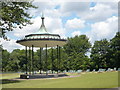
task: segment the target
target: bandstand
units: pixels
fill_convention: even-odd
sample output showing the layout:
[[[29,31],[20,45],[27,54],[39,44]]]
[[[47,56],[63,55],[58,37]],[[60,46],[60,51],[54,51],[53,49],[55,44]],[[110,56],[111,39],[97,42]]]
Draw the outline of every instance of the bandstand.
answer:
[[[34,58],[34,47],[36,47],[40,49],[39,52],[40,50],[40,56],[39,54],[40,58],[39,56],[40,63],[37,63],[41,65],[40,66],[44,65],[42,64],[42,60],[41,56],[43,48],[45,48],[45,53],[46,51],[45,58],[45,66],[46,76],[48,76],[48,71],[47,73],[48,69],[47,67],[48,65],[48,56],[47,54],[48,50],[47,52],[48,48],[50,48],[51,46],[52,50],[52,58],[53,56],[53,47],[56,47],[57,53],[57,74],[59,73],[58,70],[59,72],[59,67],[61,59],[60,57],[61,51],[60,53],[60,48],[67,43],[67,40],[65,39],[63,39],[59,36],[61,35],[56,34],[52,34],[48,33],[46,28],[44,24],[44,19],[45,19],[43,15],[42,14],[41,20],[42,18],[42,22],[41,27],[40,27],[38,32],[36,33],[31,34],[27,35],[22,39],[21,40],[17,40],[16,42],[24,46],[25,46],[26,51],[25,49],[26,63],[27,61],[26,66],[26,74],[22,75],[21,74],[22,78],[28,78],[26,77],[30,74],[27,72],[31,71],[31,75],[34,75],[34,66],[33,68],[34,64],[33,66]],[[29,71],[28,68],[28,62],[31,62],[31,68]],[[53,58],[52,60],[52,66],[51,70],[53,74]],[[39,68],[40,72],[41,75],[42,73],[41,74],[42,68]]]

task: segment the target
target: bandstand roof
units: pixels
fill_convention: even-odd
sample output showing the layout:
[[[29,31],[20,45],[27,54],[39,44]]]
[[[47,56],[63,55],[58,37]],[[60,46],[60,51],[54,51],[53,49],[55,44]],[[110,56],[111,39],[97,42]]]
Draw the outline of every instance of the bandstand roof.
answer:
[[[49,47],[54,47],[58,45],[58,46],[62,46],[66,44],[67,42],[67,40],[65,39],[61,39],[60,35],[56,34],[52,34],[48,33],[46,28],[44,24],[44,17],[43,16],[41,17],[42,21],[41,27],[40,27],[38,32],[32,34],[26,35],[23,39],[15,41],[18,43],[24,46],[32,47],[32,45],[35,47],[45,47],[47,43],[48,48]]]

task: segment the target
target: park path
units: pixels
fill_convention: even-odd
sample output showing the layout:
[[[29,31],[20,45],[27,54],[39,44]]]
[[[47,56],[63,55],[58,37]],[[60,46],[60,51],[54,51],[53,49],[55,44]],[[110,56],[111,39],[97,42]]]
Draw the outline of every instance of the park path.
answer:
[[[70,78],[79,77],[81,75],[72,75],[68,76],[59,77],[47,78],[40,78],[28,79],[24,79],[16,78],[11,80],[41,80],[45,79],[43,80],[48,79],[55,79],[66,78]]]

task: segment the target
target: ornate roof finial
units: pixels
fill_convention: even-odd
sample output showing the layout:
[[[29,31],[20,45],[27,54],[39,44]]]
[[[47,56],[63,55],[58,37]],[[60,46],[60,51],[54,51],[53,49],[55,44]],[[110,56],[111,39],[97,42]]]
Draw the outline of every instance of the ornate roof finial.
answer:
[[[42,25],[40,25],[45,27],[44,22],[44,15],[42,11],[42,16],[41,17],[42,21]]]
[[[39,30],[40,30],[40,33],[48,33],[45,27],[44,22],[44,18],[45,20],[44,15],[42,11],[41,16],[42,22],[41,26]]]
[[[42,25],[40,25],[45,27],[44,22],[44,18],[45,20],[44,15],[42,11],[42,16],[41,17],[42,21]]]

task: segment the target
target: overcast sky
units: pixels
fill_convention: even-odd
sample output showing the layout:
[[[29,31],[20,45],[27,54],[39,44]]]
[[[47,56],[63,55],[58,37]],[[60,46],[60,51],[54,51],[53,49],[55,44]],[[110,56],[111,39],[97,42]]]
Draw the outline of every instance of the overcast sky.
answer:
[[[8,32],[7,35],[11,40],[10,41],[6,41],[2,40],[3,48],[6,49],[11,52],[14,49],[24,49],[24,46],[20,45],[16,43],[15,44],[16,40],[23,38],[26,35],[37,32],[40,27],[41,23],[41,12],[43,12],[45,17],[45,25],[47,29],[48,32],[56,34],[60,34],[62,38],[73,37],[76,35],[80,35],[85,34],[89,37],[91,43],[92,43],[96,40],[100,40],[105,38],[109,40],[115,36],[115,34],[118,30],[118,3],[116,2],[49,2],[33,1],[33,4],[39,7],[37,8],[39,9],[30,9],[26,12],[30,13],[33,17],[31,20],[33,23],[32,25],[28,25],[26,26],[22,29],[14,29],[14,31]]]

